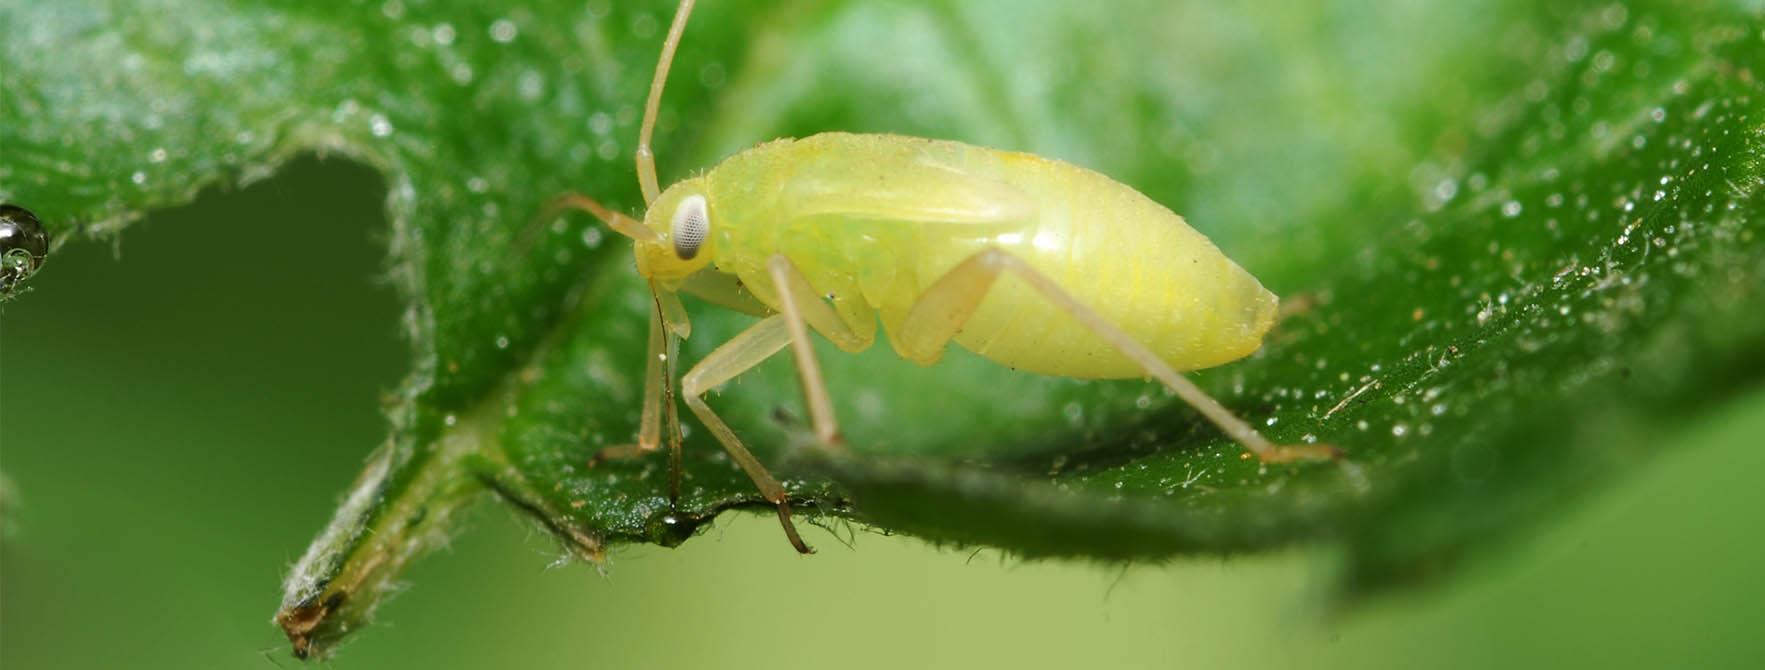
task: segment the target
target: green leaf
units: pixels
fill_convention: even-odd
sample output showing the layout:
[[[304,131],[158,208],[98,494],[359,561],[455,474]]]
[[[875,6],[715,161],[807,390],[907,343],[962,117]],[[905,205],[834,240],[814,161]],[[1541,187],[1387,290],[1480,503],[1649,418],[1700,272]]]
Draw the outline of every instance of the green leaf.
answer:
[[[945,137],[1063,158],[1104,171],[1178,211],[1300,309],[1254,358],[1196,376],[1204,386],[1279,441],[1327,441],[1347,449],[1348,465],[1260,466],[1152,383],[1082,382],[1018,374],[957,350],[929,370],[901,362],[884,346],[857,356],[820,349],[853,457],[828,459],[797,450],[803,414],[789,360],[774,360],[709,400],[787,481],[807,518],[852,520],[941,542],[998,546],[1025,555],[1135,560],[1333,540],[1348,548],[1347,586],[1359,594],[1423,577],[1563,504],[1586,485],[1649,459],[1658,437],[1759,379],[1765,335],[1765,257],[1759,232],[1765,174],[1765,19],[1732,5],[1467,3],[1447,8],[1170,7],[1156,2],[781,2],[705,0],[687,32],[657,135],[663,178],[683,176],[764,139],[838,129]],[[405,564],[447,533],[452,513],[487,488],[592,560],[618,542],[680,543],[724,509],[762,506],[755,490],[701,429],[688,437],[683,498],[670,506],[666,456],[587,467],[594,452],[632,438],[641,386],[645,302],[625,248],[584,218],[537,219],[550,196],[578,189],[631,211],[639,204],[629,162],[642,98],[671,6],[547,1],[500,8],[443,0],[241,6],[192,0],[5,2],[0,91],[0,199],[35,211],[59,243],[111,236],[144,211],[186,201],[205,186],[246,183],[301,152],[339,153],[379,168],[389,183],[390,275],[406,298],[412,373],[389,408],[391,435],[290,578],[279,619],[300,653],[323,652],[367,617]],[[683,352],[690,364],[751,320],[694,303],[695,333]]]

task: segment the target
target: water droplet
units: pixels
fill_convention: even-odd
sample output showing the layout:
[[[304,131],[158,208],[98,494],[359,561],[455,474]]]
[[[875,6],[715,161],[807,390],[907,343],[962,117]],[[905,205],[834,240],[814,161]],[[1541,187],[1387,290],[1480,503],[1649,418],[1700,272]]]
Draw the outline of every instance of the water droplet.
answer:
[[[716,89],[721,87],[727,80],[727,72],[722,64],[713,62],[703,67],[700,72],[700,81],[707,89]]]
[[[1063,413],[1069,423],[1076,427],[1082,423],[1083,417],[1083,408],[1078,402],[1069,402],[1063,408]]]
[[[498,335],[495,339],[495,345],[498,350],[507,349],[510,345],[510,339],[505,335]]]
[[[431,36],[436,43],[444,46],[451,45],[456,36],[455,30],[449,23],[442,23],[435,26],[431,31]]]
[[[653,16],[648,14],[641,14],[633,19],[631,23],[631,29],[632,35],[640,40],[646,40],[655,36],[658,29],[657,19]]]
[[[458,421],[457,416],[451,413],[444,416],[444,425],[451,427],[456,425]]]
[[[149,155],[150,162],[155,163],[162,163],[167,160],[168,156],[167,149],[160,147],[152,150]]]
[[[16,205],[0,204],[0,297],[11,295],[16,287],[41,267],[49,247],[49,238],[40,221],[32,212]]]
[[[1602,50],[1596,54],[1593,60],[1593,65],[1596,70],[1603,72],[1611,70],[1615,66],[1616,57],[1612,52]]]
[[[1511,200],[1504,203],[1501,207],[1501,211],[1504,216],[1508,218],[1513,218],[1520,215],[1523,208],[1521,203],[1515,200]]]
[[[393,131],[393,127],[390,121],[383,115],[376,113],[371,116],[369,120],[370,132],[376,137],[382,138],[390,136]]]
[[[591,249],[598,248],[604,240],[601,229],[597,226],[591,226],[584,229],[582,236],[582,240],[585,246]]]
[[[1524,90],[1524,94],[1528,100],[1535,103],[1543,101],[1549,93],[1549,87],[1547,83],[1540,79],[1531,81],[1527,84]]]
[[[1400,423],[1393,425],[1391,432],[1394,437],[1401,438],[1405,437],[1408,434],[1409,430],[1406,424]]]
[[[538,100],[544,94],[545,81],[543,75],[533,69],[522,72],[517,82],[517,93],[522,99],[530,101]]]
[[[1436,184],[1434,191],[1436,197],[1443,202],[1450,201],[1456,194],[1458,190],[1458,186],[1457,182],[1451,179],[1445,179]]]
[[[1571,62],[1576,62],[1585,57],[1588,49],[1588,43],[1585,37],[1581,36],[1576,36],[1571,38],[1564,48],[1564,55],[1567,60]]]
[[[505,18],[494,21],[490,27],[489,33],[492,40],[498,43],[506,44],[512,42],[517,36],[518,32],[518,28],[514,22]]]
[[[613,124],[613,120],[611,115],[603,111],[599,111],[590,115],[588,121],[588,126],[590,131],[598,135],[604,135],[611,131]]]
[[[144,186],[147,181],[147,175],[141,171],[136,171],[132,173],[130,178],[133,183],[139,186]]]

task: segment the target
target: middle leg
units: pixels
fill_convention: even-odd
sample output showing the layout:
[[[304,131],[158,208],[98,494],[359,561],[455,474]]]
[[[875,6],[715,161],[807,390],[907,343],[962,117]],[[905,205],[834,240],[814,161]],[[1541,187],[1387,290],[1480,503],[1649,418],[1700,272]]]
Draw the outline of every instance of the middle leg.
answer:
[[[782,254],[776,254],[768,260],[768,270],[778,296],[779,308],[788,328],[799,378],[815,435],[820,445],[835,448],[842,442],[830,397],[809,337],[810,324],[844,350],[857,351],[868,347],[874,337],[874,330],[861,332],[853,328],[833,307],[819,299],[814,288],[790,260]],[[874,325],[874,316],[869,316],[870,323]]]

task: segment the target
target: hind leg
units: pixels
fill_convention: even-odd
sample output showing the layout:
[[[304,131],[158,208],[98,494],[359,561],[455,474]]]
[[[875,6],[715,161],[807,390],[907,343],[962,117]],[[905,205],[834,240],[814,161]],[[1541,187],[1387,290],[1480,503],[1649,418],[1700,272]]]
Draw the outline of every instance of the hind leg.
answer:
[[[1017,257],[999,249],[988,249],[971,256],[934,282],[912,307],[894,339],[898,353],[912,361],[934,361],[979,305],[1002,272],[1012,272],[1057,307],[1065,311],[1184,400],[1260,460],[1271,463],[1339,458],[1340,451],[1329,445],[1275,445],[1147,348],[1077,299],[1053,280]]]

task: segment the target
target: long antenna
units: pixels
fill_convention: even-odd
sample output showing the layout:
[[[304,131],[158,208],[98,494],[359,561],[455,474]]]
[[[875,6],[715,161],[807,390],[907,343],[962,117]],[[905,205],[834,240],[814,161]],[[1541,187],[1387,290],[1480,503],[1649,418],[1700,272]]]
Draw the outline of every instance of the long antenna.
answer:
[[[653,202],[660,194],[653,152],[651,146],[654,126],[658,112],[661,98],[677,47],[694,4],[694,0],[681,0],[663,47],[653,78],[638,139],[638,146],[635,157],[638,181],[647,205]]]

